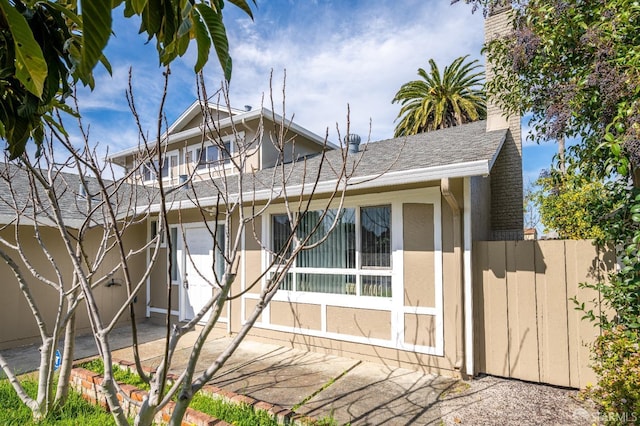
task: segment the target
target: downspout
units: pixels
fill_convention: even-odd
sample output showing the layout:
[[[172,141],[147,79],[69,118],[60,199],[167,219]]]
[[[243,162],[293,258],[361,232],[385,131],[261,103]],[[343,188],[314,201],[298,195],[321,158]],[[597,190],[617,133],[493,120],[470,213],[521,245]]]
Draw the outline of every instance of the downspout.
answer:
[[[449,178],[442,178],[440,187],[442,195],[447,202],[453,213],[453,234],[454,256],[457,264],[455,269],[456,289],[456,297],[459,307],[456,312],[456,356],[454,368],[458,370],[463,374],[464,358],[464,327],[463,323],[464,297],[462,275],[461,271],[463,262],[461,247],[461,209],[455,197],[450,189],[450,182]]]

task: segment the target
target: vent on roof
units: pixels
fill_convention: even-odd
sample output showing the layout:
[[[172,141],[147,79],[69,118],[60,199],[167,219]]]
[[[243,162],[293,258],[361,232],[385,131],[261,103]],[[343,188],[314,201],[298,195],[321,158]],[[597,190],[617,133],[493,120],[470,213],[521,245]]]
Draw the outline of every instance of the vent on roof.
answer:
[[[190,184],[188,181],[188,175],[184,174],[183,175],[179,175],[179,185],[183,187],[181,189],[185,191],[189,189],[190,189]]]
[[[351,153],[355,153],[359,152],[359,146],[361,142],[361,139],[359,135],[355,134],[349,134],[345,136],[345,142],[348,146],[348,152]]]
[[[252,110],[252,106],[250,105],[245,105],[244,107],[245,111],[249,112],[250,111]]]

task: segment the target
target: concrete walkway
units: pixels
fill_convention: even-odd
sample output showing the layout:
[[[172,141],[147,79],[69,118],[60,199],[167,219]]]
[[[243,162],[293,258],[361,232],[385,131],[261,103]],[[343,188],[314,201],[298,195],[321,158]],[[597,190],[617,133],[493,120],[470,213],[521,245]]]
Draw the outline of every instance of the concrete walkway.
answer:
[[[297,406],[296,412],[317,418],[332,416],[339,424],[366,425],[389,424],[393,425],[418,424],[564,424],[573,425],[590,424],[594,415],[573,399],[576,391],[495,378],[485,378],[467,383],[399,368],[390,368],[383,365],[245,340],[212,382],[215,386],[289,409]],[[150,367],[158,366],[163,348],[164,328],[142,322],[140,326],[140,351],[143,364]],[[25,347],[3,351],[10,364],[23,372],[36,369],[38,364],[37,347]],[[112,336],[113,357],[117,359],[132,361],[131,340],[128,326],[116,330]],[[230,339],[220,334],[212,336],[206,343],[198,366],[203,369],[226,347]],[[182,338],[173,362],[172,371],[177,373],[185,366],[196,334],[191,332]],[[82,336],[77,339],[77,359],[85,358],[96,354],[92,336]]]

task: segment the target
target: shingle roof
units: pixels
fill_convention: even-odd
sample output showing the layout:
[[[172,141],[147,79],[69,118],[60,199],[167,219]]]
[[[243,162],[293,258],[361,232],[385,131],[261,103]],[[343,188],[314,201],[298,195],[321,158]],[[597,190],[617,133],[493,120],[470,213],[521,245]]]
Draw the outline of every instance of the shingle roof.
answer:
[[[29,180],[29,175],[25,169],[14,164],[0,163],[0,224],[7,224],[15,222],[19,210],[21,224],[33,224],[34,211],[39,224],[50,226],[54,225],[51,204],[42,185],[37,181],[32,185]],[[98,205],[101,199],[98,188],[97,180],[92,177],[85,176],[88,190],[87,194],[91,197],[91,207],[87,206],[87,198],[80,189],[81,180],[79,174],[61,172],[51,174],[56,198],[64,220],[67,227],[77,229],[91,216],[89,227],[104,223],[103,211],[99,209],[90,215],[86,212]],[[143,187],[133,186],[125,183],[106,180],[105,184],[110,195],[111,204],[115,207],[116,213],[119,217],[127,216],[135,209],[136,203],[145,200],[146,206],[154,202],[152,197],[156,194]]]
[[[385,172],[384,176],[371,180],[370,186],[383,185],[385,176],[403,176],[409,179],[415,179],[419,170],[422,176],[429,176],[428,181],[445,177],[470,176],[476,172],[465,167],[480,163],[485,165],[478,174],[488,174],[506,136],[507,130],[486,132],[486,121],[480,121],[460,126],[411,136],[390,139],[362,145],[358,154],[348,154],[348,163],[352,182],[365,180]],[[287,188],[304,186],[310,188],[317,175],[323,183],[335,181],[338,177],[336,171],[342,164],[344,154],[340,150],[326,151],[324,162],[321,154],[307,157],[304,161],[286,164],[283,168],[279,167],[261,170],[252,175],[246,173],[241,184],[237,177],[230,175],[225,179],[215,179],[210,182],[196,182],[189,191],[176,191],[170,199],[174,201],[182,201],[193,197],[195,192],[199,197],[215,197],[218,191],[234,194],[240,192],[240,184],[244,193],[255,191],[265,191],[271,195],[273,189],[282,186],[282,177],[284,173]],[[333,188],[328,184],[327,189]]]
[[[507,130],[485,132],[486,123],[481,121],[456,127],[410,136],[390,139],[362,145],[359,153],[347,155],[348,167],[352,182],[365,180],[369,186],[379,186],[390,185],[388,177],[396,177],[395,183],[435,180],[444,177],[467,176],[489,172],[505,138]],[[172,203],[190,200],[197,194],[204,204],[212,204],[218,194],[234,195],[259,192],[258,198],[279,195],[284,180],[287,189],[305,191],[311,187],[317,175],[324,185],[317,188],[318,192],[329,191],[333,188],[343,161],[343,152],[337,149],[325,152],[324,163],[322,154],[310,155],[304,160],[244,175],[240,181],[238,175],[229,175],[226,180],[220,178],[209,181],[196,182],[187,190],[171,190],[166,199]],[[50,223],[44,214],[51,209],[40,187],[40,205],[32,199],[27,172],[17,166],[4,164],[0,169],[0,223],[12,223],[16,215],[12,204],[17,203],[18,208],[26,208],[26,217],[33,214],[34,204],[42,224]],[[70,173],[60,173],[56,180],[56,192],[67,226],[77,229],[86,219],[86,198],[79,197],[80,176]],[[118,204],[118,214],[125,217],[135,210],[142,212],[148,211],[150,205],[157,205],[159,199],[156,187],[123,184],[112,197],[113,205]],[[89,194],[97,193],[97,186],[94,178],[85,177],[89,186]],[[9,181],[16,194],[24,194],[14,201],[10,196]],[[173,204],[171,208],[178,208],[181,204]],[[384,176],[371,179],[384,172]],[[115,204],[116,196],[121,202]],[[96,224],[101,220],[95,217]]]

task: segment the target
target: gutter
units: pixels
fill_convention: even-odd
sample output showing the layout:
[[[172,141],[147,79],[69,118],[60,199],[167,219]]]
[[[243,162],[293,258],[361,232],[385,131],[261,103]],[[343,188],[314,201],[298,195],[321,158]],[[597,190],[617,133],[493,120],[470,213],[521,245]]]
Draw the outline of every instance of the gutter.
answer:
[[[464,346],[464,324],[463,320],[464,316],[463,312],[465,303],[462,275],[461,271],[464,261],[461,249],[461,209],[455,197],[450,189],[450,182],[449,178],[442,178],[440,187],[442,195],[445,199],[453,212],[453,233],[454,255],[456,259],[455,277],[456,281],[456,298],[459,307],[456,311],[455,325],[456,333],[456,356],[454,368],[463,374],[463,370],[465,357]]]
[[[435,166],[427,168],[388,172],[381,176],[377,175],[371,175],[352,177],[345,189],[365,189],[378,188],[430,181],[436,181],[443,178],[462,178],[489,175],[489,160],[478,160],[474,161],[442,166]],[[287,186],[287,192],[290,197],[310,194],[314,189],[316,194],[328,193],[334,190],[338,183],[335,179],[322,182],[315,186],[309,183],[302,185],[293,185]],[[244,199],[258,201],[281,198],[282,194],[282,187],[273,187],[275,188],[252,191],[247,191],[242,194]],[[195,203],[187,199],[170,202],[169,210],[196,207]],[[200,197],[198,205],[203,207],[216,206],[217,197]],[[159,212],[159,204],[150,204],[152,205],[137,208],[136,213]],[[240,199],[239,194],[231,194],[230,199],[234,202]]]
[[[464,199],[463,203],[466,208],[463,209],[463,228],[465,231],[463,235],[464,247],[464,295],[465,303],[464,307],[465,325],[465,344],[466,372],[468,377],[473,377],[475,374],[474,357],[474,331],[473,316],[474,312],[473,305],[473,281],[472,258],[473,233],[471,211],[472,211],[471,192],[471,178],[464,178]]]

